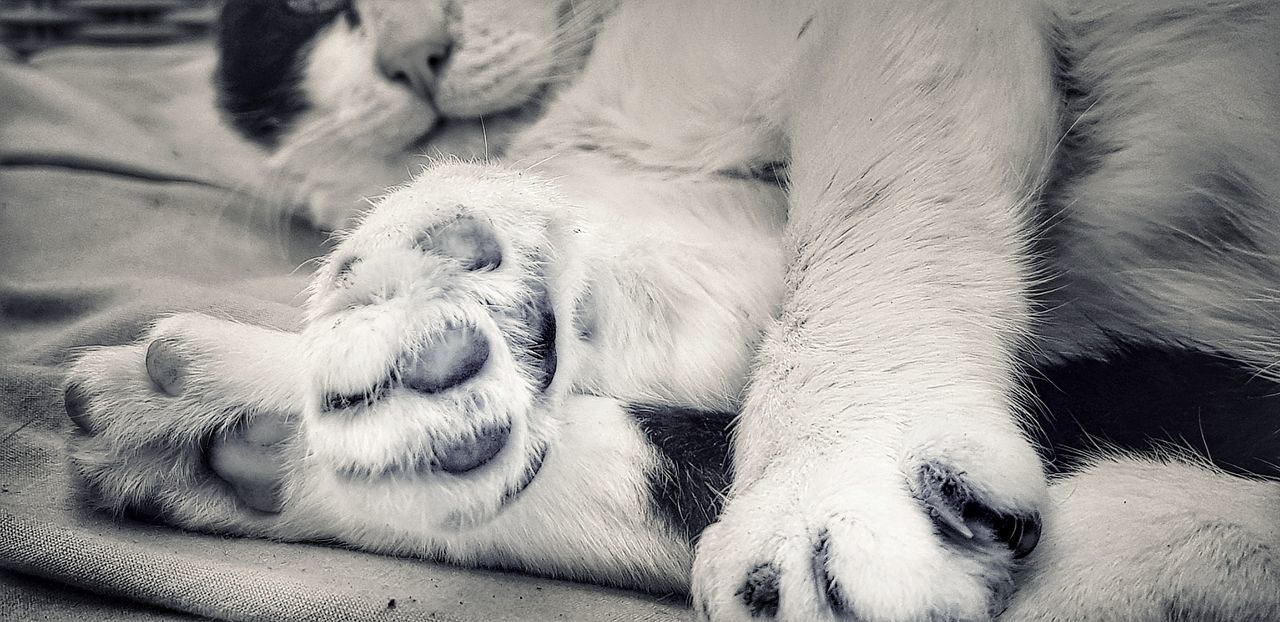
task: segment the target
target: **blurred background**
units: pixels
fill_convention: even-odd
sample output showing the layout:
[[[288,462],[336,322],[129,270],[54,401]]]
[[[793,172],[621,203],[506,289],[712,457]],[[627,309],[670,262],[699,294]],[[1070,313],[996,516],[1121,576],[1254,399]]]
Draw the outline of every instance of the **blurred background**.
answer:
[[[12,53],[22,56],[54,46],[72,44],[116,45],[169,43],[209,36],[218,14],[222,0],[0,0],[0,43]]]

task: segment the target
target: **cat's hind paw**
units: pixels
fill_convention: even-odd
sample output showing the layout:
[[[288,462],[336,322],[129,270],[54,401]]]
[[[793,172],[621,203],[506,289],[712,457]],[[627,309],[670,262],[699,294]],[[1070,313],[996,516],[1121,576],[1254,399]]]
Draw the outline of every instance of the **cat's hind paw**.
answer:
[[[516,173],[482,166],[451,165],[434,168],[410,184],[391,193],[339,244],[315,279],[307,328],[303,333],[305,357],[311,367],[304,404],[306,441],[320,488],[338,488],[353,502],[390,493],[418,512],[415,522],[452,529],[485,521],[533,480],[554,437],[556,422],[551,414],[568,381],[562,373],[579,337],[561,331],[582,297],[581,276],[565,270],[573,232],[561,200],[545,185]]]
[[[290,477],[284,468],[295,445],[298,378],[293,367],[298,336],[195,314],[180,314],[160,320],[144,339],[136,344],[89,349],[79,355],[69,366],[64,394],[66,413],[79,429],[68,441],[72,466],[87,487],[94,504],[110,511],[159,519],[192,529],[267,536],[275,529],[273,513],[279,511]],[[262,485],[241,490],[241,479],[223,477],[223,473],[238,474],[257,472]]]

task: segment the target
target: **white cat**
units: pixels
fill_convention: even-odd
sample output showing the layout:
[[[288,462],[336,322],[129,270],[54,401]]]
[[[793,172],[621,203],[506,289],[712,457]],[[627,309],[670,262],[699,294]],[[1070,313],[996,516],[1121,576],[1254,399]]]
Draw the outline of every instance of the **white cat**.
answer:
[[[1268,384],[1280,339],[1272,312],[1280,236],[1273,224],[1280,191],[1279,7],[1261,0],[1211,3],[885,3],[629,0],[620,6],[544,3],[518,12],[487,2],[228,3],[228,15],[249,7],[302,17],[276,79],[309,96],[272,109],[238,91],[224,55],[227,106],[244,129],[274,143],[282,167],[306,168],[352,136],[329,131],[357,118],[387,132],[404,113],[426,132],[440,115],[465,117],[522,107],[591,52],[581,70],[507,146],[501,163],[440,162],[378,201],[317,271],[305,330],[298,336],[186,314],[161,320],[144,343],[89,352],[72,367],[67,411],[88,432],[73,440],[75,466],[106,508],[145,508],[186,527],[287,539],[329,537],[363,548],[663,590],[687,590],[703,618],[916,620],[1033,619],[1280,619],[1280,485],[1170,460],[1102,459],[1048,488],[1024,421],[1032,413],[1022,372],[1028,355],[1045,374],[1082,356],[1112,360],[1103,377],[1119,379],[1157,353],[1171,375],[1179,358],[1209,352],[1198,369]],[[402,84],[384,120],[342,116],[356,79],[323,80],[346,63],[361,77],[381,73]],[[1229,425],[1252,426],[1251,459],[1276,461],[1274,399]],[[338,224],[355,206],[338,191],[310,215],[320,224]],[[1130,425],[1160,431],[1162,410]]]

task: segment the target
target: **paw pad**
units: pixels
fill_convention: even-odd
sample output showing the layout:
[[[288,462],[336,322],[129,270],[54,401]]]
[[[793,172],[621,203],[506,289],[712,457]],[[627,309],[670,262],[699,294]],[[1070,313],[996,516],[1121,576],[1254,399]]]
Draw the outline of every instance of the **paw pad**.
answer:
[[[460,384],[479,373],[488,359],[490,353],[488,341],[474,327],[464,326],[452,328],[437,336],[424,348],[412,356],[400,371],[401,378],[405,387],[425,393],[436,393]]]
[[[780,602],[779,585],[779,569],[772,563],[758,564],[749,571],[743,584],[736,593],[742,600],[753,617],[760,616],[773,617],[777,615]]]
[[[184,364],[177,350],[175,341],[170,339],[156,339],[149,344],[145,356],[145,366],[148,375],[159,390],[170,396],[176,396],[181,394],[184,377]]]
[[[244,421],[214,442],[207,452],[206,461],[215,474],[230,485],[238,498],[245,506],[264,513],[277,513],[282,510],[284,501],[282,490],[285,441],[296,432],[288,414],[259,413],[250,421]]]
[[[436,462],[441,470],[454,474],[461,474],[478,468],[491,460],[505,447],[510,431],[509,427],[503,426],[479,431],[474,438],[470,438],[436,449]]]
[[[502,250],[499,242],[491,228],[470,218],[461,218],[429,230],[420,236],[416,245],[424,251],[433,252],[452,258],[459,262],[465,270],[471,271],[496,269],[502,262]]]

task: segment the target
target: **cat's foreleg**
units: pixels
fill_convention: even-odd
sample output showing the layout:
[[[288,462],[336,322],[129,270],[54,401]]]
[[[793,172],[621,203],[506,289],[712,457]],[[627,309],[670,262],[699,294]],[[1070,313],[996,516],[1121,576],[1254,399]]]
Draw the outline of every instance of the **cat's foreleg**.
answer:
[[[1013,589],[1012,561],[1035,547],[1046,490],[1040,462],[1019,425],[1014,353],[1029,329],[1028,203],[1043,167],[1054,116],[1048,58],[1038,20],[1023,7],[979,7],[965,2],[839,5],[816,15],[800,39],[814,54],[801,57],[781,99],[792,148],[788,287],[780,318],[765,336],[737,434],[734,486],[723,516],[700,539],[693,575],[694,604],[702,615],[717,620],[769,615],[785,619],[982,620],[997,612]]]

